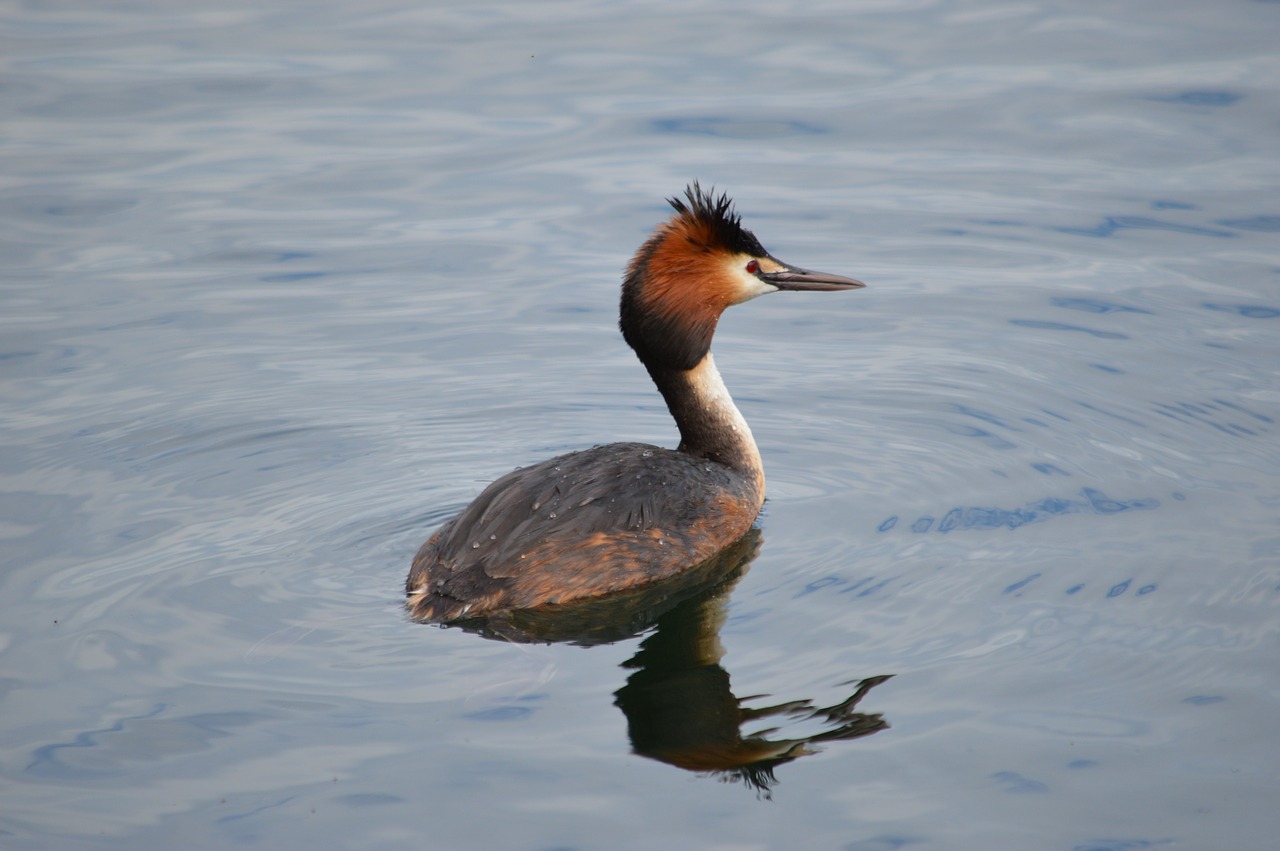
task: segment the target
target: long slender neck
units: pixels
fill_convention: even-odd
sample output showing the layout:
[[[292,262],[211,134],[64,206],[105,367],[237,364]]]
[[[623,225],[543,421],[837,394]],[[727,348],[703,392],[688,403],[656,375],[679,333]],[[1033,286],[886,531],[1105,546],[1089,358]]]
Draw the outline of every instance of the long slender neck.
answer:
[[[749,426],[735,405],[714,363],[711,353],[707,353],[692,370],[684,370],[649,367],[650,374],[664,398],[680,432],[681,440],[679,451],[723,464],[755,479],[762,495],[764,483],[762,460]]]

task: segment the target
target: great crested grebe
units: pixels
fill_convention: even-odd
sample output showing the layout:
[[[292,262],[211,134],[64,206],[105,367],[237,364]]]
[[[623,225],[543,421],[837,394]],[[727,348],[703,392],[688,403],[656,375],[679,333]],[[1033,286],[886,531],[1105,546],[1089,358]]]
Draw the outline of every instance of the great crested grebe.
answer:
[[[855,279],[793,267],[771,256],[751,232],[743,228],[728,196],[704,191],[695,180],[682,199],[668,199],[676,214],[656,229],[631,260],[622,285],[619,325],[624,338],[646,367],[677,424],[682,439],[676,451],[640,443],[614,443],[563,455],[511,472],[492,483],[462,512],[444,524],[417,552],[405,585],[412,618],[440,622],[574,603],[624,592],[671,578],[717,554],[749,531],[764,501],[765,483],[761,458],[748,425],[733,402],[714,363],[709,347],[723,309],[778,290],[831,291],[864,287]]]

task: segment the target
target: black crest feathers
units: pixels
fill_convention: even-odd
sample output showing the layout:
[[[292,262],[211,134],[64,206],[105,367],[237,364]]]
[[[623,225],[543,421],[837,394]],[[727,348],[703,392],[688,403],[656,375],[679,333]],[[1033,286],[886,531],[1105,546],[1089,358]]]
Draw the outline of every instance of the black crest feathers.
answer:
[[[733,202],[723,191],[717,198],[714,187],[710,190],[703,190],[698,181],[694,181],[685,188],[684,200],[675,196],[666,200],[681,216],[687,216],[699,222],[709,231],[714,247],[754,256],[767,256],[765,250],[751,231],[742,227],[740,217],[734,209]]]

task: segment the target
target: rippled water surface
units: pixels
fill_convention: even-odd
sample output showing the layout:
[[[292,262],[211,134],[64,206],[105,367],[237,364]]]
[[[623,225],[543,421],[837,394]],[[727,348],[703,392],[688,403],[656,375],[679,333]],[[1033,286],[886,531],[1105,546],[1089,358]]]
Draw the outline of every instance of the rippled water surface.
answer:
[[[0,12],[0,424],[0,846],[5,848],[884,849],[1257,849],[1273,847],[1280,782],[1280,143],[1280,4],[1169,2],[565,3],[139,3],[8,4]],[[428,533],[507,469],[605,440],[676,441],[666,410],[614,328],[620,269],[677,192],[693,177],[732,192],[748,225],[778,257],[868,281],[859,293],[773,296],[730,311],[717,335],[717,359],[760,443],[770,481],[754,562],[710,598],[688,600],[642,636],[596,646],[514,644],[408,622],[400,595],[410,556]],[[757,762],[716,774],[716,759],[749,751]]]

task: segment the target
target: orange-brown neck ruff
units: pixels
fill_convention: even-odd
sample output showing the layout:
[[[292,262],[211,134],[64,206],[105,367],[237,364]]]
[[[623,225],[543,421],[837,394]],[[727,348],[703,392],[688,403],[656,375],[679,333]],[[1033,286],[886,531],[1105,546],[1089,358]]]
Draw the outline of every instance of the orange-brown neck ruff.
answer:
[[[700,236],[698,222],[685,217],[677,217],[657,231],[632,260],[623,287],[620,311],[620,327],[627,342],[647,366],[668,369],[691,369],[708,353],[720,314],[732,303],[732,281],[725,275],[722,253],[695,241]]]

